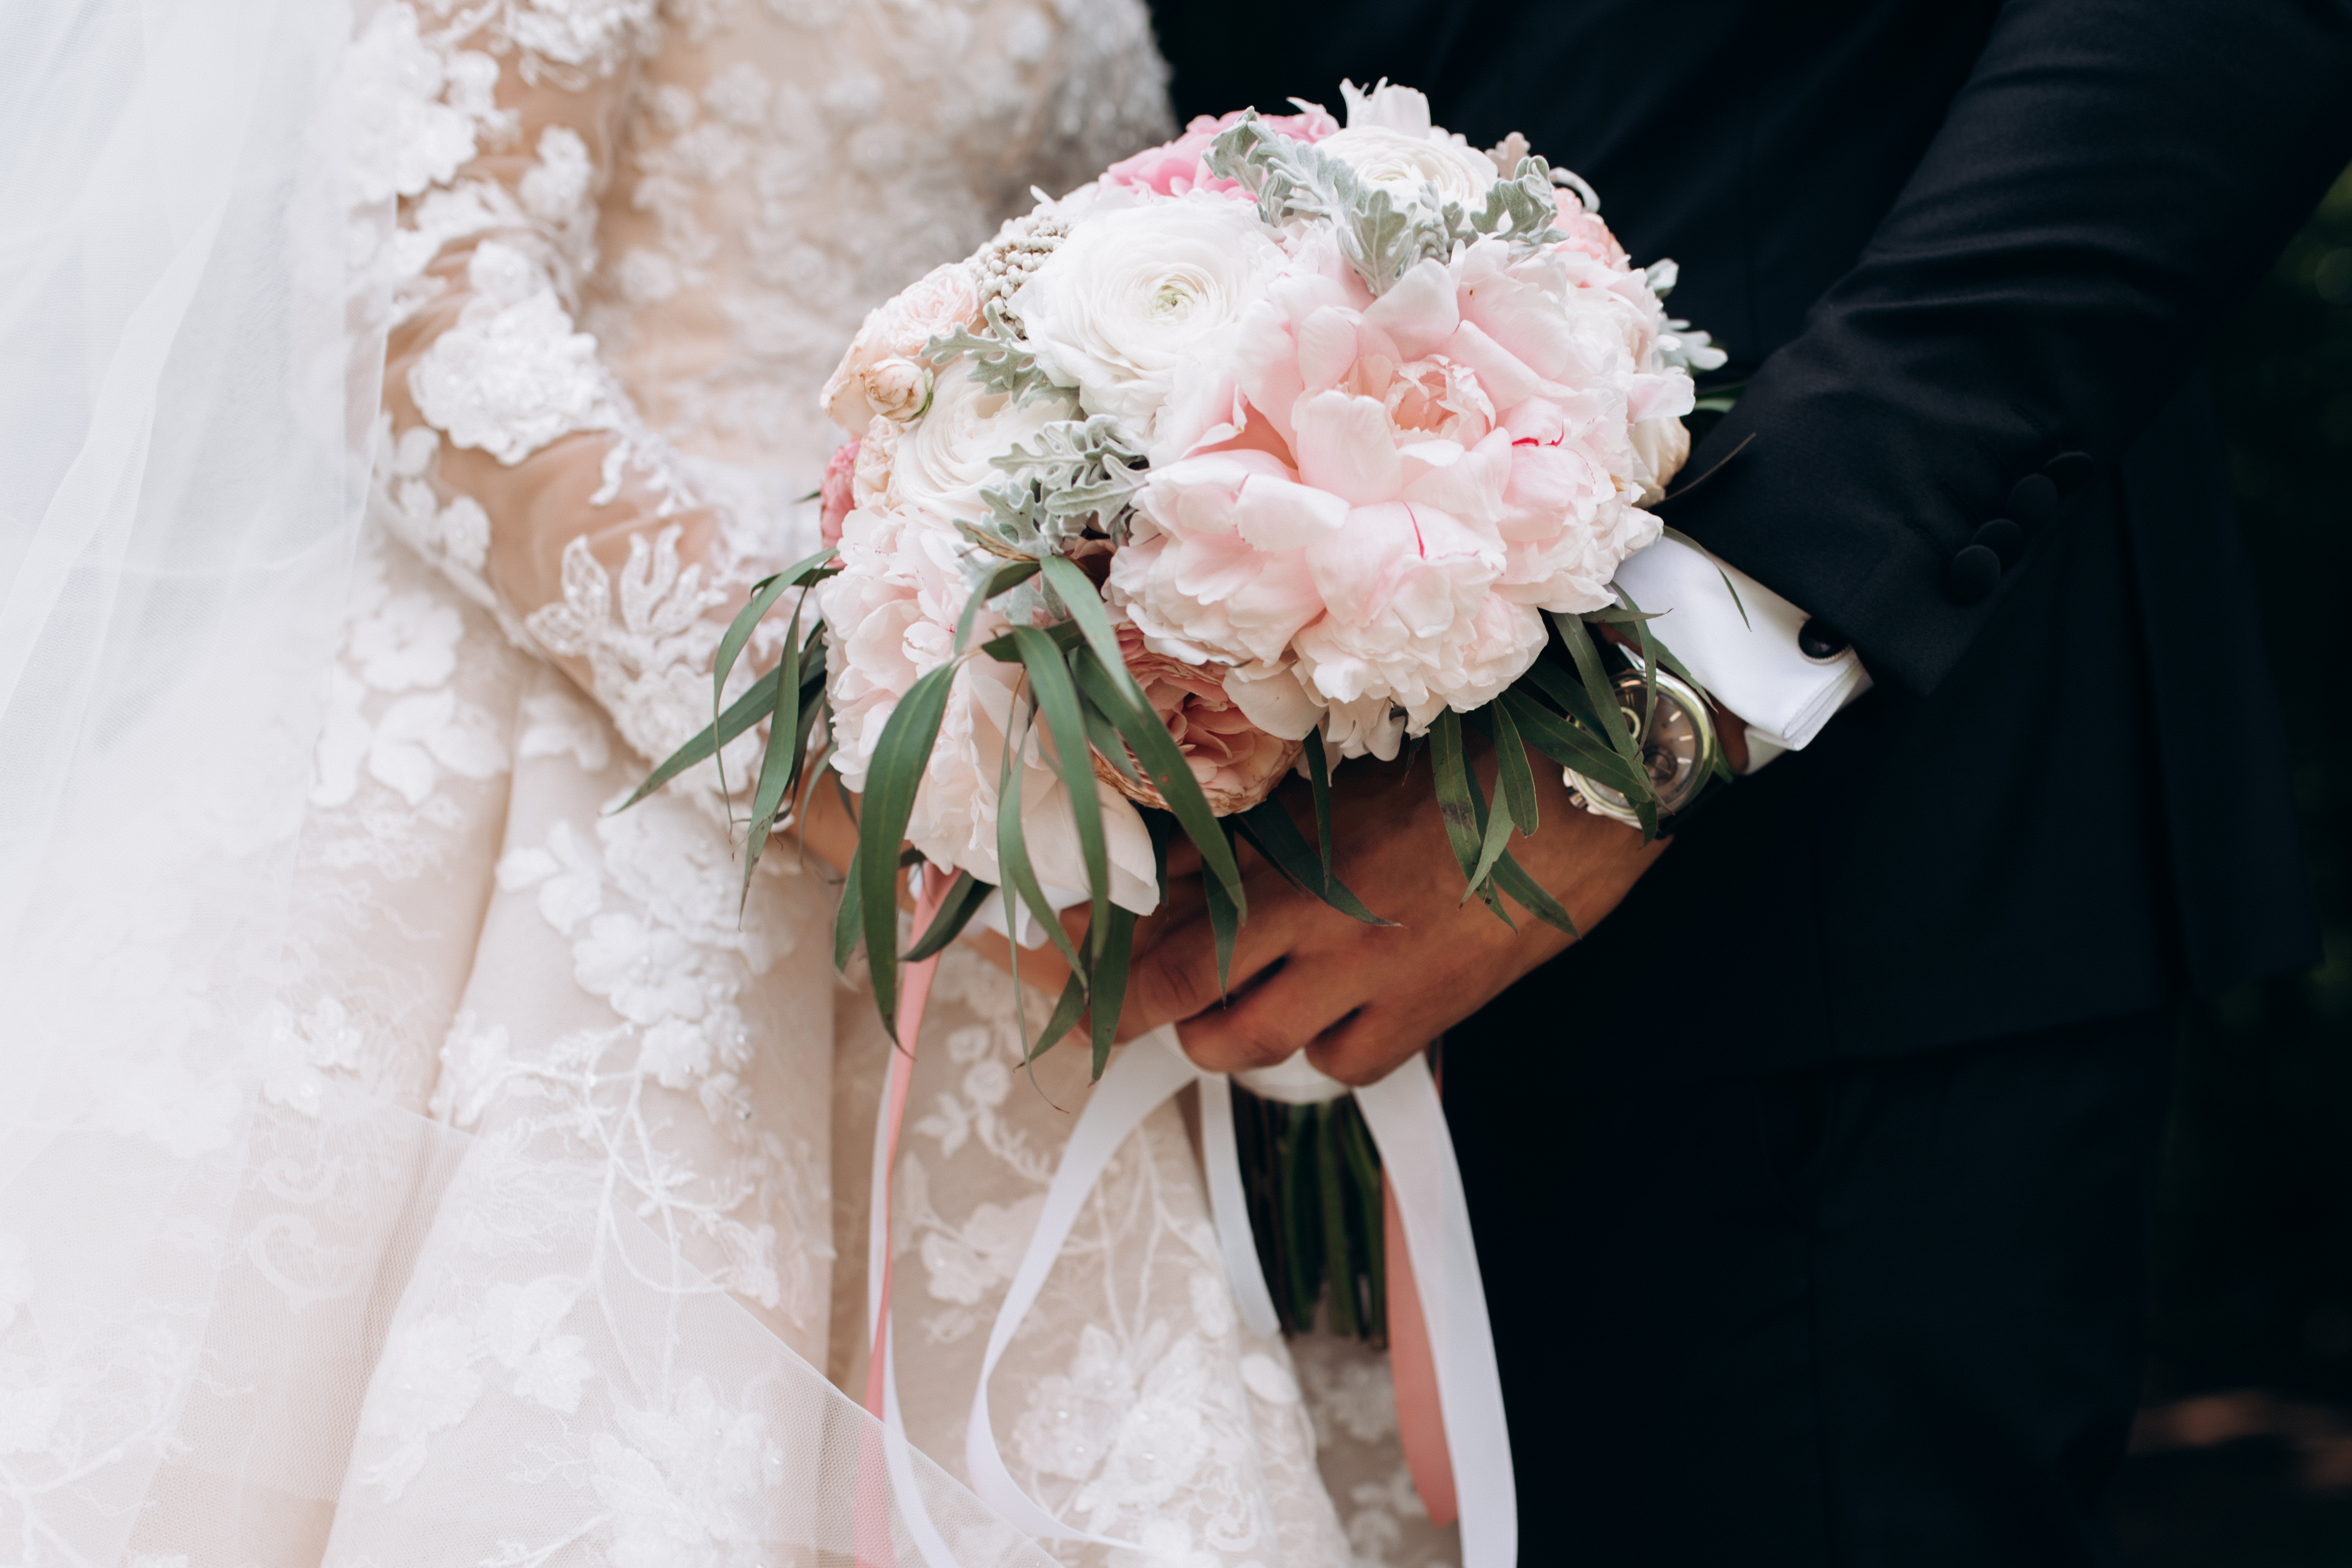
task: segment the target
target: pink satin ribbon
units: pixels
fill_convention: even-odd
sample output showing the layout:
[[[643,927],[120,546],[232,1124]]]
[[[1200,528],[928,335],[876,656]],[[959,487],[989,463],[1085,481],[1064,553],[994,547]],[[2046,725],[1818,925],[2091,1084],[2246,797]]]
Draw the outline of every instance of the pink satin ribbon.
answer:
[[[1401,1213],[1386,1171],[1381,1178],[1388,1329],[1394,1395],[1402,1444],[1414,1487],[1433,1523],[1442,1527],[1454,1523],[1459,1515],[1454,1482],[1439,1396],[1435,1365]]]
[[[857,1534],[860,1568],[896,1568],[897,1557],[888,1525],[887,1463],[880,1448],[880,1424],[887,1420],[885,1393],[892,1288],[891,1197],[900,1132],[909,1091],[920,1027],[940,955],[900,966],[897,1035],[887,1086],[886,1155],[880,1167],[884,1176],[868,1200],[878,1207],[883,1237],[880,1285],[864,1406],[877,1425],[868,1429],[860,1468]],[[918,941],[933,923],[951,880],[918,867],[913,926]]]

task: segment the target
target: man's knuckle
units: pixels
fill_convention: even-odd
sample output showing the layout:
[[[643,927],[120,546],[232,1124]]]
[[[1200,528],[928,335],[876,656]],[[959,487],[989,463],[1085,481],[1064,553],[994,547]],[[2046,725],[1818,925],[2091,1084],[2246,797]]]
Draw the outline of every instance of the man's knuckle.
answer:
[[[1188,1019],[1207,1004],[1200,995],[1199,981],[1189,966],[1164,964],[1149,965],[1137,977],[1140,982],[1138,988],[1147,1007],[1155,1016],[1175,1019]]]
[[[1270,1067],[1286,1060],[1297,1050],[1297,1043],[1278,1031],[1260,1026],[1245,1027],[1234,1030],[1231,1039],[1234,1053],[1250,1068]]]

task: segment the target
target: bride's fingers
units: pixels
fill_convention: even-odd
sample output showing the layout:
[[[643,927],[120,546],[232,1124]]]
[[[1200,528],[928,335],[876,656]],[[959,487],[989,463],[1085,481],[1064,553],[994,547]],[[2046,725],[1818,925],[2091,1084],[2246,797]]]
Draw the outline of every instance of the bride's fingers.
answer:
[[[1135,993],[1134,971],[1167,934],[1202,915],[1207,903],[1204,888],[1199,875],[1176,876],[1171,873],[1168,895],[1158,910],[1139,919],[1133,937],[1128,993],[1130,1003]],[[1068,981],[1069,965],[1056,946],[1047,941],[1019,950],[1017,972],[1023,984],[1056,997]],[[969,927],[961,938],[1002,972],[1016,973],[1013,945],[1001,932]],[[1090,907],[1081,904],[1062,913],[1063,926],[1080,951],[1090,925]],[[1124,1018],[1118,1038],[1127,1039],[1140,1031],[1125,1026]]]

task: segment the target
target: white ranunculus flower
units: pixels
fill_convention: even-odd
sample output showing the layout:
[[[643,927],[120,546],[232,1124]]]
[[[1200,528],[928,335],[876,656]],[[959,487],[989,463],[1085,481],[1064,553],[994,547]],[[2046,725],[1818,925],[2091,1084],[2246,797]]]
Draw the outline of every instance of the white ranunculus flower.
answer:
[[[1247,204],[1217,195],[1200,193],[1090,215],[1043,264],[1011,301],[1039,363],[1057,383],[1076,388],[1086,413],[1114,414],[1145,443],[1181,368],[1201,361],[1207,340],[1234,324],[1286,258]]]
[[[1486,152],[1470,148],[1464,140],[1432,126],[1426,97],[1416,90],[1382,84],[1368,95],[1349,83],[1342,85],[1348,110],[1347,127],[1316,144],[1318,150],[1349,164],[1368,183],[1389,190],[1402,201],[1418,197],[1424,183],[1435,185],[1440,196],[1471,205],[1481,204],[1497,177],[1496,164]]]
[[[1001,472],[990,461],[1033,437],[1043,426],[1072,416],[1066,397],[1050,392],[1019,403],[986,391],[965,362],[958,361],[936,376],[929,410],[919,419],[904,427],[891,459],[887,501],[892,506],[913,507],[951,520],[977,521],[988,514],[980,492],[983,485]]]

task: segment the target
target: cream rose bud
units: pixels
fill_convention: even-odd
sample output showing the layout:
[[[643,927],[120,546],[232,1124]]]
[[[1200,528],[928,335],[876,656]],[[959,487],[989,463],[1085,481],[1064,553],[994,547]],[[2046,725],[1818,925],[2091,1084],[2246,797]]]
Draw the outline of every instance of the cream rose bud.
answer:
[[[1134,439],[1146,443],[1181,371],[1203,362],[1210,340],[1234,325],[1286,259],[1248,204],[1202,193],[1097,213],[1080,225],[1023,286],[1011,303],[1039,364],[1057,384],[1076,388],[1086,413],[1116,415]]]
[[[908,420],[919,416],[929,394],[930,373],[920,364],[910,359],[894,356],[881,360],[863,373],[864,389],[869,404],[877,413],[894,420]]]
[[[1030,442],[1044,426],[1071,416],[1067,397],[1054,392],[1019,402],[987,391],[961,361],[936,375],[929,408],[921,419],[904,424],[890,459],[886,505],[916,507],[950,520],[978,521],[988,515],[982,486],[1002,472],[991,461],[1018,444]]]
[[[874,416],[889,411],[875,401],[868,374],[893,359],[919,364],[926,343],[981,319],[976,277],[968,261],[943,264],[868,314],[842,360],[824,387],[820,398],[828,416],[845,430],[861,434]],[[894,376],[884,380],[885,387],[903,389],[903,378]]]

